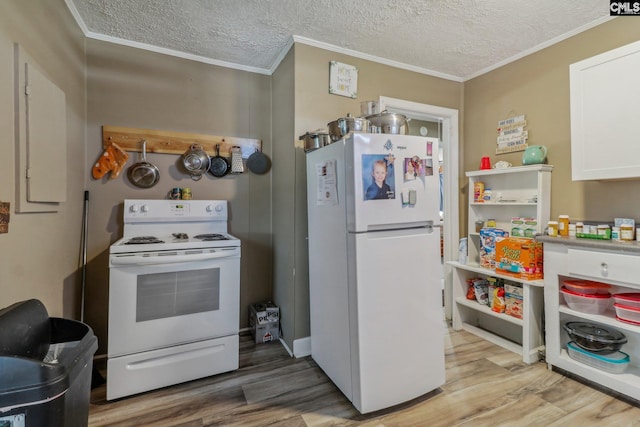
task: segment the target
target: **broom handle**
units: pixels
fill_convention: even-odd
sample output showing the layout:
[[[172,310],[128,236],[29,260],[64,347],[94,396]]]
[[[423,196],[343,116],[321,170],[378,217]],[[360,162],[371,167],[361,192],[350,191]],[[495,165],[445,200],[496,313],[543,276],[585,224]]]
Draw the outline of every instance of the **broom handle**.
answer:
[[[84,194],[83,224],[82,237],[82,270],[81,293],[81,312],[80,321],[84,323],[85,295],[86,275],[87,253],[87,242],[88,220],[89,195],[89,191],[85,191]]]

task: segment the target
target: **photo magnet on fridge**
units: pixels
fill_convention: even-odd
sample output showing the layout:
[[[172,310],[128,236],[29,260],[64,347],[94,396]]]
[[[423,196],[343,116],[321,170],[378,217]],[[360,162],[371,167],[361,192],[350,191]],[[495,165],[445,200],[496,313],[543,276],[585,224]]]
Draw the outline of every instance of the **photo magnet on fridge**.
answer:
[[[364,200],[376,200],[395,199],[395,180],[393,163],[392,158],[384,154],[362,154],[362,170],[363,188],[366,189],[364,196]]]

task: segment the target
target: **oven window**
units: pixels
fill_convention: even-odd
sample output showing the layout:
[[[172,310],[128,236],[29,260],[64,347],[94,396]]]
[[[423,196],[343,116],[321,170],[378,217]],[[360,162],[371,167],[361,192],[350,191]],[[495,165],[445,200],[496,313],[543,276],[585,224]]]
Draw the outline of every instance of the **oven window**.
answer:
[[[136,321],[139,322],[203,312],[215,311],[219,309],[220,295],[220,268],[137,275]]]

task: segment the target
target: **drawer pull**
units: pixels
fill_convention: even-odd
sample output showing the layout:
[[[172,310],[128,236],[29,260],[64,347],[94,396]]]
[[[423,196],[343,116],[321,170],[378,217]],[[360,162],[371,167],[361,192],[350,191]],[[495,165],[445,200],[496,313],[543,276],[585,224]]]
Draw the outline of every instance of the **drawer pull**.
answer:
[[[607,263],[603,262],[601,264],[601,271],[603,276],[607,276],[608,272],[608,267]]]

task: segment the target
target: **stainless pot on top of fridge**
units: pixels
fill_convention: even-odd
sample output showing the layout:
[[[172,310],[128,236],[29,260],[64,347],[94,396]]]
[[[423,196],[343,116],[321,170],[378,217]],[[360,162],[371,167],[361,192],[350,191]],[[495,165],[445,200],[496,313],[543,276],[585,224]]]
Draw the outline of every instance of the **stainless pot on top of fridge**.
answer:
[[[378,133],[397,134],[408,135],[409,131],[409,121],[405,115],[383,111],[382,113],[371,115],[366,117],[370,123],[370,133]]]
[[[317,132],[307,132],[299,137],[299,140],[304,141],[304,147],[305,153],[322,147],[331,144],[332,140],[330,138],[328,133],[316,131]]]
[[[347,116],[328,123],[329,133],[332,141],[334,142],[344,137],[350,132],[369,132],[370,123],[367,118],[357,117],[353,117],[348,113]]]

